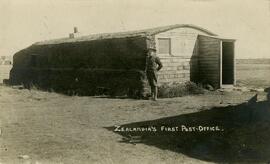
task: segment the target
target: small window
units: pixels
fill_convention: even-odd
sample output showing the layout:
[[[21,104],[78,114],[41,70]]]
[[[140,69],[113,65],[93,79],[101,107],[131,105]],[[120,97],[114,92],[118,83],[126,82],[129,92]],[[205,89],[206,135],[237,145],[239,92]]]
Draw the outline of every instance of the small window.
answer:
[[[170,54],[171,52],[171,42],[170,38],[158,38],[158,50],[159,54]]]

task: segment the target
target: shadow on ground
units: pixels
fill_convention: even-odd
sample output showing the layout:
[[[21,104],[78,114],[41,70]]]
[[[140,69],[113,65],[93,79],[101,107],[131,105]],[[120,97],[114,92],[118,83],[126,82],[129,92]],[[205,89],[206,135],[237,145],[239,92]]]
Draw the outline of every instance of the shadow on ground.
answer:
[[[217,107],[194,113],[180,115],[172,117],[168,117],[155,120],[125,124],[118,127],[114,126],[105,128],[123,136],[122,141],[118,141],[133,144],[144,144],[176,152],[185,154],[191,157],[207,161],[218,162],[246,162],[250,163],[259,162],[266,162],[270,161],[270,110],[270,104],[268,101],[256,102],[253,97],[248,103],[243,103],[235,106]]]

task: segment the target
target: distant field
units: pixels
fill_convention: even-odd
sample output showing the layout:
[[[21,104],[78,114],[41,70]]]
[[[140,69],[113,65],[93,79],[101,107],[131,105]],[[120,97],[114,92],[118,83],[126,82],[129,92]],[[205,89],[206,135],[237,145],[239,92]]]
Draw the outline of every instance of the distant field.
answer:
[[[12,65],[0,65],[0,83],[3,83],[3,79],[9,79],[9,73],[12,67]]]
[[[239,64],[270,64],[270,59],[262,58],[260,59],[236,59],[236,63]]]
[[[270,60],[268,59],[240,59],[242,60],[237,60],[236,69],[236,75],[237,85],[243,86],[258,87],[262,88],[269,87],[270,87]]]

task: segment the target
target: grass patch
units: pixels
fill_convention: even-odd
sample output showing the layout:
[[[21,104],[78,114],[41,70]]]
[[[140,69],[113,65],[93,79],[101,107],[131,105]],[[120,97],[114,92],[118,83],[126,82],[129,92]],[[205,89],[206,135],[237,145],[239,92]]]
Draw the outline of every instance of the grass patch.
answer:
[[[205,90],[201,84],[197,84],[192,82],[188,82],[184,83],[179,83],[165,84],[159,87],[158,90],[159,97],[164,98],[181,97],[187,95],[200,94],[204,94],[205,92]]]

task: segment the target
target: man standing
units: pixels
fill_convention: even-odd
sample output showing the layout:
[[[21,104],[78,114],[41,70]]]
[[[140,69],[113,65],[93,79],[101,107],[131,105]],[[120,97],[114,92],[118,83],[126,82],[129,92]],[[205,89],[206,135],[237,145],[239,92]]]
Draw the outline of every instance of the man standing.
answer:
[[[163,67],[161,62],[159,58],[156,55],[156,49],[152,48],[149,48],[147,53],[146,68],[146,72],[149,84],[151,88],[151,98],[156,101],[157,99],[158,90],[157,85],[157,71],[158,71]]]

